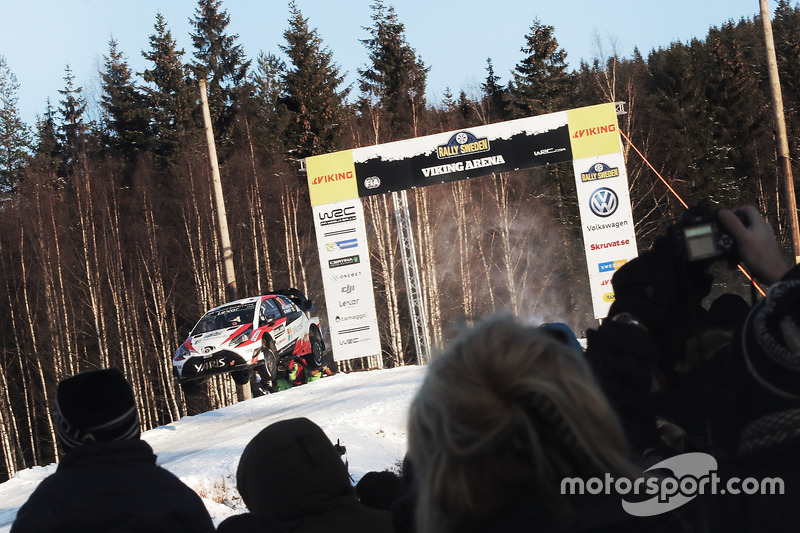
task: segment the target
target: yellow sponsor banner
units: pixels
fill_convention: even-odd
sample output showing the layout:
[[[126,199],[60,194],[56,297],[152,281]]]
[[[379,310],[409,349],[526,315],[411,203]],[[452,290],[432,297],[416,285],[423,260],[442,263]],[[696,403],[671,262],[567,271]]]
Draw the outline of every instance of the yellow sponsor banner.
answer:
[[[306,168],[311,202],[312,206],[316,206],[358,198],[358,189],[356,181],[354,164],[351,149],[327,154],[306,158]]]
[[[572,152],[572,156],[574,160],[613,153],[621,151],[615,103],[607,103],[567,111],[568,123]]]

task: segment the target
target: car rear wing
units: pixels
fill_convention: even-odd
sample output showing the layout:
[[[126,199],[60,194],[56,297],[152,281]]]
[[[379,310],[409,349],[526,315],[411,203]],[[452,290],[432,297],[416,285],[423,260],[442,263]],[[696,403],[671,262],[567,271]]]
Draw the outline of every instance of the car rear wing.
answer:
[[[303,311],[311,311],[314,307],[312,301],[304,296],[298,289],[292,288],[284,289],[274,290],[266,294],[268,294],[284,296],[288,298]]]

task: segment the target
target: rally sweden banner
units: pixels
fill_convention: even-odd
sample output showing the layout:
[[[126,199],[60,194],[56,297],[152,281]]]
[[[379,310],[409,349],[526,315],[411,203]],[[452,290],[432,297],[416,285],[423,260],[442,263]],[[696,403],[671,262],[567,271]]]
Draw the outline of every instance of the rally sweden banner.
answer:
[[[637,254],[627,181],[616,117],[616,105],[610,103],[526,118],[312,157],[306,160],[311,203],[314,207],[318,242],[330,243],[320,223],[317,207],[335,205],[337,209],[361,209],[360,198],[364,197],[572,160],[576,181],[595,317],[605,317],[614,296],[609,282],[614,271]],[[376,354],[374,344],[365,340],[350,344],[349,356],[339,355],[334,343],[334,358],[339,359]],[[323,275],[332,331],[338,314],[328,297],[339,297],[330,276]],[[368,254],[365,247],[359,263],[367,275],[359,281],[359,291],[372,293]],[[377,321],[373,303],[371,311],[363,306],[356,315],[369,315],[368,322]],[[358,231],[366,235],[361,216]],[[326,253],[320,244],[321,254]]]

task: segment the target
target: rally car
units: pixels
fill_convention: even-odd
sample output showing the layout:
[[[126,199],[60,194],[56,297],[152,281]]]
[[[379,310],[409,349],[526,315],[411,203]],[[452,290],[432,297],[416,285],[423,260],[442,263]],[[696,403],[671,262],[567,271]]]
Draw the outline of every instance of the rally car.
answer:
[[[312,303],[295,288],[273,292],[260,296],[241,299],[221,305],[210,310],[200,319],[187,338],[178,348],[173,357],[173,373],[185,394],[195,394],[201,391],[201,386],[210,376],[229,373],[237,384],[244,385],[250,381],[255,370],[260,387],[271,392],[277,391],[278,367],[283,359],[301,355],[309,367],[316,368],[323,365],[325,346],[319,327],[319,318],[311,316]]]

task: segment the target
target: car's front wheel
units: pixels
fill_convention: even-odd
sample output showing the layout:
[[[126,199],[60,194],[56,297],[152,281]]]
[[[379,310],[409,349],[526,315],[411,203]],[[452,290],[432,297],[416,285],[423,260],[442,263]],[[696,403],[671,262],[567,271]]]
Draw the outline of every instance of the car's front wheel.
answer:
[[[278,358],[277,351],[272,341],[264,339],[262,349],[264,355],[262,363],[257,370],[261,379],[261,387],[271,393],[278,391]]]
[[[231,376],[237,385],[242,386],[248,384],[250,380],[251,376],[251,370],[242,370],[238,371],[231,372]]]
[[[198,380],[193,380],[180,383],[181,388],[185,396],[195,396],[200,395],[203,389],[202,384],[203,386],[204,381]]]

